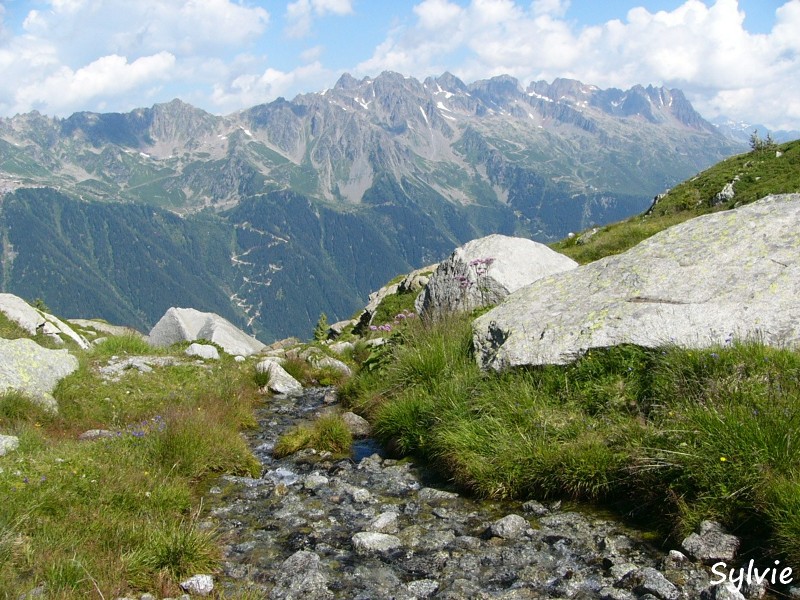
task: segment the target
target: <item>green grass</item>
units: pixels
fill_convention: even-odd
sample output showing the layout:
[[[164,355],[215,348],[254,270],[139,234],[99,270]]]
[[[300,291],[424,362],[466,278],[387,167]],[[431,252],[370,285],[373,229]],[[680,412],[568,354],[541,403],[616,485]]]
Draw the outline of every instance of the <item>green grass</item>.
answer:
[[[312,448],[320,452],[327,451],[338,457],[349,455],[353,439],[351,433],[340,415],[322,415],[311,424],[303,424],[293,428],[281,437],[275,447],[273,453],[278,458],[290,455],[302,449]]]
[[[625,251],[643,240],[669,227],[700,215],[728,209],[752,202],[771,194],[800,192],[800,141],[794,141],[776,146],[770,150],[752,152],[727,159],[672,189],[648,213],[600,228],[596,234],[584,240],[579,236],[558,242],[551,247],[582,264]],[[732,200],[715,206],[711,205],[715,196],[728,183],[737,179],[734,185],[735,196]],[[776,156],[776,151],[783,152],[781,157]]]
[[[202,494],[210,479],[222,473],[258,476],[261,467],[238,432],[254,425],[253,406],[258,396],[252,366],[227,357],[207,367],[192,364],[158,367],[151,373],[127,370],[118,381],[105,381],[98,372],[112,354],[160,354],[133,336],[124,336],[79,353],[80,369],[60,382],[54,394],[59,404],[58,416],[44,412],[21,394],[7,393],[0,396],[0,431],[20,436],[20,448],[0,460],[0,598],[15,598],[41,584],[47,585],[48,598],[117,597],[147,591],[163,597],[180,593],[177,583],[184,576],[216,569],[220,553],[213,532],[198,529],[196,523]],[[112,430],[113,437],[79,442],[78,435],[88,429]]]
[[[751,534],[770,539],[775,551],[800,561],[800,447],[794,443],[800,424],[800,353],[768,348],[756,342],[742,342],[702,351],[671,348],[653,350],[628,346],[592,351],[571,365],[530,368],[500,374],[480,372],[470,350],[470,321],[466,317],[441,324],[414,324],[377,370],[363,369],[341,392],[348,404],[369,417],[381,442],[403,454],[414,454],[426,460],[445,477],[478,496],[493,498],[563,498],[599,502],[660,529],[664,535],[684,536],[706,518],[717,519],[743,535]]]
[[[376,309],[372,321],[376,325],[381,325],[387,323],[393,323],[397,315],[405,312],[415,312],[414,302],[418,294],[417,292],[407,292],[405,293],[397,293],[388,295],[384,297]]]

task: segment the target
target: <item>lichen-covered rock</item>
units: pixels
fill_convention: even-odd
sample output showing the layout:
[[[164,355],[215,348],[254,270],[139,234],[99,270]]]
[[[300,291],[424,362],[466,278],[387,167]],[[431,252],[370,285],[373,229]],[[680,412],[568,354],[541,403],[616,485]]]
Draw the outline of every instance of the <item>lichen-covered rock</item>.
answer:
[[[276,600],[322,600],[333,598],[333,594],[327,587],[328,579],[321,569],[320,558],[316,553],[302,550],[292,555],[282,563],[276,580],[276,584],[270,594],[270,598]]]
[[[427,318],[436,318],[447,314],[467,311],[480,307],[496,304],[509,294],[543,277],[575,268],[578,264],[571,259],[554,251],[542,244],[526,239],[495,234],[471,241],[455,250],[451,256],[440,264],[415,302],[415,307],[420,315]]]
[[[524,365],[563,364],[573,361],[588,350],[628,343],[650,348],[666,345],[699,348],[728,343],[732,340],[754,338],[774,346],[796,346],[800,344],[800,232],[800,193],[769,197],[738,209],[701,216],[661,232],[627,251],[538,281],[509,296],[503,303],[474,321],[476,355],[483,368],[500,369]]]
[[[702,521],[699,533],[692,533],[682,541],[682,548],[694,558],[707,564],[712,564],[719,561],[728,562],[733,560],[740,545],[740,540],[735,536],[728,534],[719,523],[712,521]]]
[[[629,572],[620,579],[616,586],[620,588],[630,590],[641,597],[647,593],[662,600],[678,600],[681,595],[677,587],[655,568],[649,567],[643,567]]]
[[[14,390],[25,394],[49,410],[57,412],[57,404],[52,393],[59,381],[76,370],[79,366],[78,359],[65,349],[51,350],[42,347],[32,340],[23,338],[14,340],[0,339],[0,392]]]
[[[59,343],[63,343],[62,335],[68,337],[83,349],[87,349],[91,346],[86,339],[77,333],[68,325],[56,317],[31,306],[20,297],[8,293],[0,293],[0,311],[10,320],[16,323],[31,336],[41,333],[51,338]]]
[[[183,341],[193,341],[204,339],[216,344],[229,354],[247,356],[257,353],[265,348],[264,344],[242,331],[225,319],[216,314],[203,312],[190,308],[181,308],[171,307],[162,317],[149,333],[149,340],[152,345],[162,347]]]

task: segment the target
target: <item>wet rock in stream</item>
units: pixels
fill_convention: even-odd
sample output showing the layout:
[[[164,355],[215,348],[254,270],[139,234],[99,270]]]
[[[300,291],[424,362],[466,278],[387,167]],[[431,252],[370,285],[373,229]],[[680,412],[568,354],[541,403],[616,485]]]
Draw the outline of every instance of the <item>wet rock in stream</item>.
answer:
[[[641,534],[618,522],[531,502],[478,501],[431,485],[411,462],[388,459],[376,453],[335,461],[329,454],[306,450],[276,461],[270,453],[281,433],[325,407],[326,389],[312,389],[295,398],[274,396],[259,410],[260,429],[248,437],[264,469],[261,478],[222,477],[206,500],[212,507],[208,525],[217,527],[224,542],[224,573],[219,582],[221,591],[250,590],[267,599],[322,599],[510,599],[544,598],[625,600],[650,598],[673,600],[711,597],[710,574],[704,566],[687,560],[678,561],[644,541]]]

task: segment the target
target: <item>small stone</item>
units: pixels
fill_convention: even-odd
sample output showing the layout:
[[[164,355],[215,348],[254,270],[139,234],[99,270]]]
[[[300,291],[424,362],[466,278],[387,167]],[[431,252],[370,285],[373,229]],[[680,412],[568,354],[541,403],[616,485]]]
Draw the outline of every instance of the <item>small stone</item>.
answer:
[[[670,550],[667,557],[664,558],[663,562],[664,568],[676,569],[688,563],[689,559],[684,554],[679,551],[675,550]]]
[[[518,515],[512,514],[497,520],[489,528],[491,535],[505,539],[516,539],[526,531],[530,526],[527,520]]]
[[[244,356],[240,355],[238,355],[234,357],[234,361],[238,363],[244,362],[246,360]]]
[[[180,587],[186,592],[190,594],[194,594],[202,596],[208,596],[214,589],[214,583],[212,575],[203,574],[199,574],[193,576],[186,580],[180,583]]]
[[[401,548],[402,544],[400,539],[393,535],[375,532],[361,532],[353,535],[352,540],[356,553],[360,555],[381,554],[390,552]]]
[[[153,594],[147,593],[145,593],[140,596],[140,600],[157,600],[157,599]]]

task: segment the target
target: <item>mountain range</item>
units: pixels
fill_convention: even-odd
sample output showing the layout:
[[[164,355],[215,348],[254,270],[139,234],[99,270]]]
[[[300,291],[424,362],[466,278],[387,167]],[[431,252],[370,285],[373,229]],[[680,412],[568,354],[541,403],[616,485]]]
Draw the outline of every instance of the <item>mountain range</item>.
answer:
[[[295,334],[306,338],[321,311],[332,319],[349,317],[369,292],[394,275],[440,259],[463,242],[495,231],[549,242],[593,225],[618,220],[643,210],[656,194],[725,157],[746,149],[700,116],[680,91],[649,86],[606,90],[565,78],[522,86],[513,77],[501,76],[466,84],[449,73],[422,81],[391,72],[359,80],[344,74],[332,89],[278,100],[218,117],[178,100],[122,114],[77,113],[61,120],[34,112],[0,120],[0,234],[2,238],[2,289],[31,299],[39,297],[60,314],[95,315],[146,330],[171,306],[189,306],[222,314],[265,340]]]

